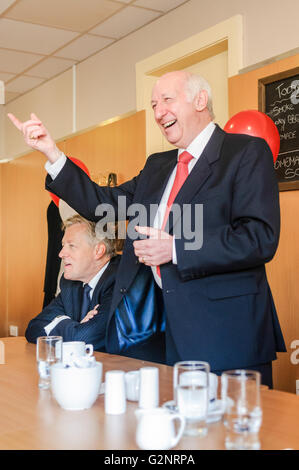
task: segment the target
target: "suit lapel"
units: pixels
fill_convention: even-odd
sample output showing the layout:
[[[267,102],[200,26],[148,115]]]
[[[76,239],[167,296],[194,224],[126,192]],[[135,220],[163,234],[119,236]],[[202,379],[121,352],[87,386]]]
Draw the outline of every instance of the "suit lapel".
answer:
[[[79,281],[73,281],[72,294],[72,307],[71,305],[72,311],[73,319],[79,322],[81,317],[82,294],[82,283]]]
[[[105,282],[109,277],[111,274],[112,265],[113,261],[110,260],[109,264],[100,278],[94,289],[91,301],[91,309],[93,309],[99,302],[100,292],[102,289]]]
[[[219,159],[222,145],[225,134],[217,125],[210,139],[200,157],[179,192],[174,202],[182,207],[185,204],[190,204],[194,197],[201,189],[212,173],[212,163]],[[174,212],[174,217],[170,219],[169,230],[170,232],[180,215]]]
[[[161,154],[161,157],[157,157],[158,163],[154,172],[150,176],[146,190],[144,194],[144,204],[159,204],[164,191],[170,176],[177,162],[177,149]]]

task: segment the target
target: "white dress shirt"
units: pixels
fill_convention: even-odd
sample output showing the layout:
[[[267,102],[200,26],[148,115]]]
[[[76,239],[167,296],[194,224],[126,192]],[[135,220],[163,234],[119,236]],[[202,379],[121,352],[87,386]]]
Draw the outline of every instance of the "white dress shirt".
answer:
[[[99,271],[88,283],[91,288],[90,293],[89,291],[90,299],[92,299],[93,293],[96,286],[99,280],[107,268],[109,264],[109,262],[107,262]],[[56,327],[59,322],[65,319],[71,319],[69,316],[65,315],[60,315],[57,317],[45,327],[44,328],[45,332],[47,336],[50,335],[51,331]]]

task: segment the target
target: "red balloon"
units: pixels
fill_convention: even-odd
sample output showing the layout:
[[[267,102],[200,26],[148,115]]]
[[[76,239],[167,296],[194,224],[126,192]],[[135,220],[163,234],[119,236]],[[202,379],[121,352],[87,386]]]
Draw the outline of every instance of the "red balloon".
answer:
[[[59,202],[60,198],[54,194],[50,192],[49,193],[53,201],[58,208],[59,206]]]
[[[90,177],[90,174],[88,169],[84,163],[80,160],[73,157],[67,157],[71,160],[79,167]],[[59,206],[59,202],[60,198],[56,195],[50,192],[49,193],[53,201],[58,208]]]
[[[88,169],[86,165],[80,160],[73,157],[69,157],[71,161],[77,165],[79,167],[90,177],[90,174]]]
[[[264,113],[256,110],[246,110],[238,113],[229,120],[224,127],[224,130],[229,133],[247,134],[250,135],[263,138],[268,143],[273,155],[273,161],[275,162],[279,153],[280,143],[280,137],[278,129],[272,119]]]

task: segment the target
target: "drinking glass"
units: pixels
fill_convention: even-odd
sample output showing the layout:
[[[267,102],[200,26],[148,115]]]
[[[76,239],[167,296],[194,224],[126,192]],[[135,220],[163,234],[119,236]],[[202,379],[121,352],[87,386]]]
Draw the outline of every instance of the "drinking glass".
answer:
[[[262,420],[262,411],[260,403],[260,373],[255,371],[245,370],[233,370],[222,373],[221,380],[221,390],[222,398],[225,408],[224,419],[224,423],[226,430],[225,445],[227,449],[238,450],[256,450],[260,449],[260,444],[258,435]]]
[[[205,436],[207,432],[207,418],[209,399],[209,377],[210,367],[207,362],[197,361],[182,361],[174,364],[174,375],[173,379],[174,391],[174,400],[178,410],[185,418],[185,426],[184,435],[193,436]]]
[[[38,386],[42,389],[49,389],[50,385],[50,368],[54,363],[62,361],[62,346],[63,340],[61,336],[46,336],[37,338],[36,354],[37,364],[38,364],[39,380]]]

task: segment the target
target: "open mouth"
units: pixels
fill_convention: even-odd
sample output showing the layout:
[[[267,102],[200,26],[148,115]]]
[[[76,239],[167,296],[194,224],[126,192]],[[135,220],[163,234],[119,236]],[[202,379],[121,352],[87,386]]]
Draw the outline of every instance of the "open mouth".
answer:
[[[168,122],[164,124],[163,125],[164,129],[167,129],[171,127],[177,122],[175,118],[174,120]]]

